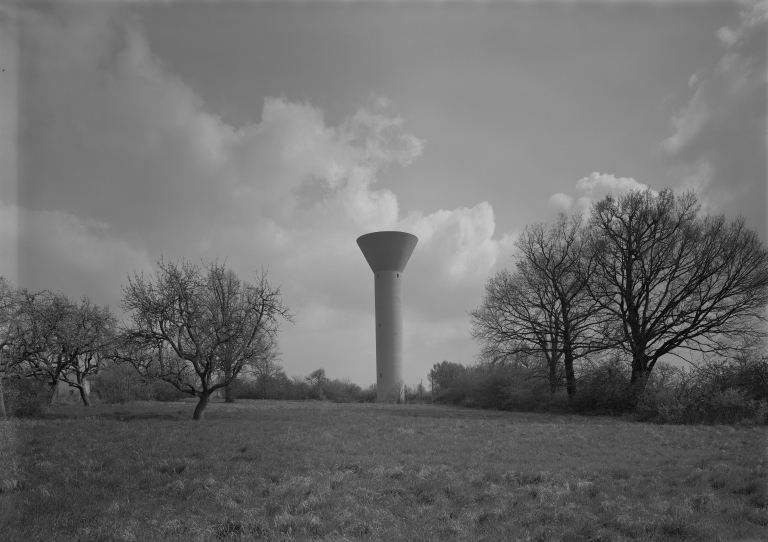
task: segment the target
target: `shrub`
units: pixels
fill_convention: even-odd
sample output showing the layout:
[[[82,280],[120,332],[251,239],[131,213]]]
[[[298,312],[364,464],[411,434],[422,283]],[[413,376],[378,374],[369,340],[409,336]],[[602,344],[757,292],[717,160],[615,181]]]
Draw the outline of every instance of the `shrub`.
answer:
[[[44,413],[48,406],[48,402],[50,391],[50,387],[45,383],[33,378],[16,378],[7,380],[3,384],[3,391],[5,402],[6,412],[9,416],[26,417],[33,417]]]
[[[260,384],[254,380],[250,379],[247,380],[239,377],[232,382],[231,387],[233,394],[236,399],[260,399],[264,398],[264,391]],[[268,392],[268,398],[270,398]]]
[[[374,383],[361,390],[360,395],[361,402],[368,403],[375,403],[377,399],[377,385]]]
[[[152,381],[152,399],[157,401],[166,402],[178,401],[179,400],[190,397],[190,395],[178,390],[176,387],[169,383],[161,380]]]
[[[634,410],[636,404],[635,395],[626,364],[616,356],[596,365],[579,376],[577,387],[577,393],[570,405],[572,410],[576,412],[599,414],[618,414]]]
[[[662,423],[719,423],[768,424],[768,401],[760,385],[760,380],[755,381],[752,376],[761,374],[763,359],[754,364],[746,363],[742,361],[709,362],[689,371],[679,369],[659,371],[659,378],[650,379],[645,391],[638,402],[638,413],[641,419]]]
[[[459,404],[476,408],[521,411],[555,411],[570,410],[577,413],[614,415],[632,412],[640,420],[662,423],[735,423],[768,425],[768,355],[753,352],[730,360],[710,361],[692,370],[687,370],[662,362],[658,362],[643,387],[631,384],[629,364],[619,356],[614,355],[581,372],[578,378],[576,395],[570,403],[562,390],[553,395],[535,368],[528,369],[520,365],[466,367],[448,362],[434,365],[430,375],[435,386],[433,400],[440,403]]]
[[[322,394],[327,400],[337,403],[345,403],[362,402],[361,396],[362,392],[362,388],[358,385],[346,379],[342,380],[334,379],[336,380],[325,380],[320,386]]]
[[[460,370],[454,371],[454,375],[449,386],[444,385],[435,392],[433,398],[435,402],[450,404],[460,404],[468,407],[486,409],[522,411],[541,411],[552,407],[553,399],[545,383],[535,378],[535,373],[523,367],[511,365],[479,365],[474,367],[464,367]]]
[[[116,364],[101,370],[92,382],[91,393],[102,402],[111,404],[127,402],[137,400],[151,400],[153,396],[153,384],[139,376],[133,367],[128,364]]]
[[[505,391],[506,395],[503,408],[505,410],[523,412],[539,412],[553,410],[560,408],[564,400],[562,392],[555,396],[552,395],[547,384],[543,382],[526,378],[522,378],[514,381],[508,385]]]

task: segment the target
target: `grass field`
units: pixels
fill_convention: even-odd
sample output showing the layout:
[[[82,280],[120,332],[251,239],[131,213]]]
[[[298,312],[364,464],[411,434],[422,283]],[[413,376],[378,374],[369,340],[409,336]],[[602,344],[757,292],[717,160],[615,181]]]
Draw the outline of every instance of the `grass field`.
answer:
[[[334,404],[315,402],[241,401],[235,404],[211,403],[203,423],[189,420],[194,404],[189,402],[57,407],[48,419],[0,421],[0,540],[31,541],[363,540],[716,541],[768,541],[768,497],[766,491],[766,433],[764,428],[716,426],[658,426],[611,419],[482,411],[427,405]]]

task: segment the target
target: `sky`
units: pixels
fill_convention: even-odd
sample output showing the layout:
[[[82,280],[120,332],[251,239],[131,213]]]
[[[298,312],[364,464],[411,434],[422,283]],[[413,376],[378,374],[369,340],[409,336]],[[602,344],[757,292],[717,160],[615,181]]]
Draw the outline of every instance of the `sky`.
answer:
[[[121,318],[121,289],[130,273],[151,273],[159,259],[219,260],[249,282],[264,268],[297,318],[281,326],[282,363],[288,375],[303,376],[323,366],[328,376],[367,385],[375,381],[374,278],[354,239],[372,231],[400,229],[420,238],[403,276],[404,378],[410,386],[426,380],[430,368],[443,360],[473,364],[480,348],[471,340],[469,312],[481,304],[487,279],[515,262],[514,240],[527,225],[553,220],[558,212],[587,212],[592,201],[638,188],[695,190],[704,212],[740,216],[768,242],[766,139],[766,66],[768,2],[611,3],[583,2],[401,2],[285,3],[169,2],[10,4],[0,5],[0,273],[19,287],[56,290],[108,306]]]

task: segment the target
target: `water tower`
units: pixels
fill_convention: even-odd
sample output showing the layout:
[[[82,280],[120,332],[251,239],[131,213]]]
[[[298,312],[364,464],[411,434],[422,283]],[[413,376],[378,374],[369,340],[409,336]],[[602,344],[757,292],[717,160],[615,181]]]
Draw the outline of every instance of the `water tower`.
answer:
[[[398,399],[396,394],[403,393],[399,387],[402,383],[403,334],[401,288],[403,271],[418,241],[417,237],[408,233],[396,231],[381,231],[366,234],[358,238],[357,242],[374,274],[375,288],[376,358],[377,402],[383,402],[389,399]]]

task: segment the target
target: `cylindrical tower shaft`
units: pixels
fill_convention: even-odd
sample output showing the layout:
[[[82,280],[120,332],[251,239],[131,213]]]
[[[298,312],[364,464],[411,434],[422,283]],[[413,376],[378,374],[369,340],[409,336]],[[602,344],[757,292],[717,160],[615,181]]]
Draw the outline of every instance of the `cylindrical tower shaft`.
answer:
[[[382,402],[389,400],[401,399],[403,385],[402,376],[403,340],[402,302],[401,293],[401,273],[396,271],[381,271],[374,274],[375,284],[376,347],[377,387],[377,401]]]

